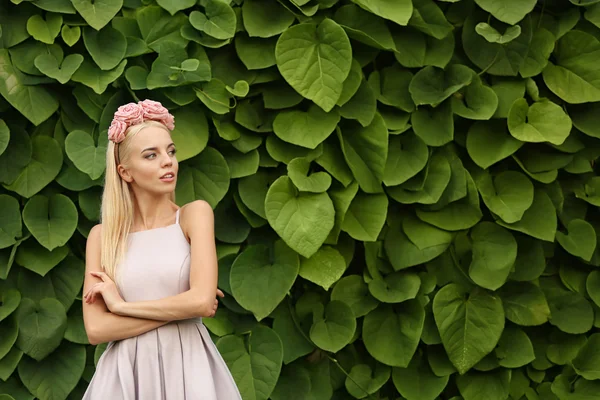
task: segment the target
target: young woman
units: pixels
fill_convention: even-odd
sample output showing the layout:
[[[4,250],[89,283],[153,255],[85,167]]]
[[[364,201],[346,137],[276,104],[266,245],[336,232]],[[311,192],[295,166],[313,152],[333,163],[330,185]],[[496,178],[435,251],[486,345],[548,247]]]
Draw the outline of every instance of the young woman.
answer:
[[[217,296],[225,296],[217,287],[218,270],[214,234],[214,217],[211,206],[200,199],[180,208],[173,202],[178,170],[175,147],[169,132],[174,129],[174,117],[159,103],[149,99],[119,107],[110,126],[105,183],[101,208],[101,224],[94,226],[89,233],[86,249],[86,273],[83,292],[83,314],[85,327],[90,343],[95,344],[109,342],[82,400],[181,400],[185,399],[222,400],[242,399],[231,374],[202,322],[202,317],[214,317],[218,303]]]

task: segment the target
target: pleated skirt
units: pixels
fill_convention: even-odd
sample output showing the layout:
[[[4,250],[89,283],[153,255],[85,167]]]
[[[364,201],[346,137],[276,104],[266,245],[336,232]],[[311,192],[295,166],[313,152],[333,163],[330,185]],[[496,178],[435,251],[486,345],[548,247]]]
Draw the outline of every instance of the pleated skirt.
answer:
[[[135,337],[109,343],[98,362],[95,373],[82,399],[89,400],[241,400],[241,395],[227,366],[217,349],[201,319],[176,321]]]

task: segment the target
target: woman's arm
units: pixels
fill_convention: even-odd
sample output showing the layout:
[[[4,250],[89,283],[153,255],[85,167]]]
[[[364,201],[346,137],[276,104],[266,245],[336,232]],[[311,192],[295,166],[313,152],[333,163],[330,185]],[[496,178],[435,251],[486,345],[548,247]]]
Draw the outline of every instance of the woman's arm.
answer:
[[[209,317],[214,315],[217,290],[218,266],[214,233],[214,214],[210,205],[202,200],[197,200],[185,206],[185,221],[191,245],[190,287],[188,291],[172,296],[156,300],[118,303],[112,312],[124,316],[166,321],[178,320],[199,317]],[[220,297],[223,293],[218,293]]]
[[[164,325],[170,321],[159,321],[147,319],[142,319],[116,315],[110,312],[107,307],[101,296],[97,296],[96,300],[92,303],[82,302],[83,308],[83,316],[85,329],[88,337],[88,341],[93,345],[101,343],[133,337],[157,328]],[[88,237],[86,247],[86,271],[83,292],[86,293],[90,287],[101,280],[90,275],[90,272],[102,272],[100,260],[101,240],[101,225],[96,225],[91,230]]]

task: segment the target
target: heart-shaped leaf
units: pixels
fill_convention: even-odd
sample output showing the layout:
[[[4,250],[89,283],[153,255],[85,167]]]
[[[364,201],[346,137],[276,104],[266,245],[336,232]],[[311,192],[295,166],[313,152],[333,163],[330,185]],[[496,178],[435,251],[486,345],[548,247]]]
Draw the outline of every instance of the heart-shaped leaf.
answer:
[[[456,376],[456,384],[463,399],[466,400],[478,400],[481,396],[486,399],[491,400],[503,400],[509,398],[511,377],[512,370],[500,368],[483,374],[476,371],[469,372],[463,375]]]
[[[414,217],[404,219],[402,226],[392,225],[388,231],[384,240],[384,244],[385,250],[394,269],[398,270],[421,264],[432,260],[444,252],[452,242],[453,236],[450,232],[445,231],[423,222]]]
[[[568,31],[557,43],[553,58],[557,63],[549,62],[543,71],[543,79],[549,89],[568,103],[577,104],[600,101],[600,84],[592,78],[600,69],[599,64],[590,61],[600,56],[600,41],[592,35],[581,30],[575,29]]]
[[[45,54],[42,54],[36,57],[34,61],[35,66],[44,74],[52,78],[57,80],[62,84],[67,83],[83,62],[84,57],[79,54],[70,54],[60,63],[50,52]]]
[[[28,85],[26,77],[17,68],[13,67],[11,58],[7,49],[0,49],[0,64],[2,67],[0,70],[0,94],[14,107],[33,123],[38,125],[47,120],[58,108],[58,100],[46,89],[37,85]]]
[[[557,145],[561,145],[569,135],[572,127],[572,123],[570,117],[565,113],[561,107],[554,103],[547,100],[536,102],[530,107],[525,99],[523,98],[514,102],[510,110],[508,118],[508,124],[509,130],[512,136],[521,141],[534,143],[547,142]]]
[[[387,365],[399,367],[407,367],[414,355],[422,333],[425,319],[425,311],[417,300],[412,300],[396,305],[382,304],[365,316],[362,329],[362,335],[365,346],[370,355],[378,361]]]
[[[48,13],[45,21],[41,15],[37,14],[30,17],[27,22],[27,32],[37,40],[47,44],[53,44],[55,39],[60,32],[63,21],[62,15],[55,13]]]
[[[385,50],[395,50],[395,45],[390,31],[386,24],[382,21],[380,17],[365,10],[353,4],[348,4],[337,9],[334,17],[335,21],[343,27],[351,38],[371,46]]]
[[[229,86],[226,85],[226,90],[235,96],[240,97],[244,97],[248,95],[249,91],[249,83],[243,80],[240,80],[235,83],[233,88]]]
[[[563,332],[570,334],[582,334],[588,332],[592,327],[594,323],[594,311],[591,303],[580,293],[567,289],[557,276],[552,276],[548,277],[540,277],[539,284],[545,295],[549,305],[551,316],[549,322]]]
[[[409,25],[428,35],[440,40],[448,36],[453,31],[453,25],[448,20],[438,5],[432,0],[413,0],[414,10],[410,20],[409,21]]]
[[[287,304],[282,303],[274,313],[273,329],[279,336],[283,345],[283,361],[286,365],[299,358],[310,353],[314,350],[314,345],[307,340],[304,332],[301,332],[294,321],[294,316],[290,313],[294,311],[292,307],[291,311]]]
[[[469,370],[495,348],[501,336],[505,322],[504,310],[500,298],[480,289],[476,288],[468,294],[457,284],[451,283],[442,288],[436,295],[433,302],[433,311],[436,325],[439,331],[442,342],[450,360],[461,375]]]
[[[279,35],[282,33],[295,21],[295,17],[292,11],[278,2],[272,2],[269,0],[252,0],[243,3],[242,8],[242,18],[244,26],[250,37],[256,37],[267,38]]]
[[[513,25],[522,20],[527,14],[531,12],[536,4],[536,0],[475,0],[476,3],[483,9],[491,14],[497,19],[508,24]]]
[[[42,195],[37,195],[31,198],[24,207],[23,214],[23,219],[25,224],[39,243],[49,250],[65,245],[73,234],[77,226],[78,218],[78,214],[76,206],[67,196],[60,194],[55,194],[49,197]]]
[[[61,36],[64,42],[70,47],[76,44],[79,40],[81,36],[81,30],[79,26],[70,27],[66,24],[62,26],[61,32]]]
[[[58,347],[62,340],[65,331],[67,327],[67,316],[63,305],[57,300],[53,298],[44,298],[37,304],[32,300],[28,298],[23,298],[17,311],[17,315],[19,323],[19,336],[17,342],[17,346],[26,354],[39,362],[44,359]]]
[[[83,33],[83,37],[85,46],[95,63],[99,66],[101,70],[106,71],[111,70],[119,65],[126,55],[127,45],[127,40],[123,34],[110,26],[107,26],[98,31],[85,26]],[[105,45],[110,42],[110,46]]]
[[[461,94],[457,94],[451,98],[452,108],[453,112],[458,115],[468,119],[479,120],[490,120],[498,108],[498,97],[493,89],[483,84],[480,77],[474,74],[472,82],[463,90]]]
[[[272,248],[262,245],[254,245],[247,248],[235,259],[230,272],[230,282],[232,293],[240,305],[253,313],[259,322],[270,314],[285,297],[297,277],[300,263],[297,254],[281,241],[276,241]]]
[[[385,0],[351,0],[362,8],[374,14],[403,26],[407,25],[413,13],[413,3],[409,0],[402,0],[392,3]]]
[[[177,199],[184,203],[193,201],[197,199],[202,199],[208,202],[214,209],[225,196],[229,188],[230,182],[230,172],[226,161],[222,154],[212,147],[206,147],[201,153],[188,161],[180,170],[176,192]]]
[[[344,259],[338,250],[330,246],[323,246],[311,257],[301,261],[299,273],[300,276],[322,287],[327,290],[336,282],[340,279],[346,269],[346,264]]]
[[[434,206],[429,209],[418,209],[416,212],[418,218],[430,224],[442,229],[450,231],[456,231],[470,228],[479,222],[483,215],[480,206],[479,195],[473,179],[465,169],[464,171],[466,178],[466,196],[450,203],[438,210]]]
[[[550,309],[543,291],[537,286],[530,282],[509,282],[499,289],[498,293],[503,302],[506,318],[513,323],[523,326],[534,326],[541,325],[548,321],[550,314]]]
[[[501,220],[495,221],[500,225],[510,229],[522,232],[538,239],[553,242],[556,234],[557,224],[556,212],[551,200],[546,192],[538,189],[534,191],[533,204],[527,209],[520,220],[514,223],[506,223]]]
[[[304,192],[321,193],[328,190],[332,182],[331,175],[325,172],[319,172],[309,173],[311,162],[304,158],[294,158],[288,165],[288,176],[299,190]]]
[[[264,205],[268,222],[283,240],[293,249],[306,258],[311,257],[323,244],[334,224],[335,211],[332,201],[326,193],[300,193],[287,176],[280,176],[270,187],[266,196]]]
[[[345,214],[341,225],[341,229],[346,232],[353,238],[357,240],[372,241],[376,241],[383,228],[386,219],[389,200],[385,194],[370,194],[359,191],[353,198]]]
[[[521,220],[526,210],[530,208],[533,203],[534,195],[534,187],[530,180],[523,174],[515,171],[505,171],[492,178],[488,171],[481,170],[474,172],[474,179],[478,190],[485,204],[493,213],[497,215],[506,223],[513,223]]]
[[[10,130],[9,128],[4,120],[0,119],[0,155],[2,155],[7,148],[9,143],[10,137]]]
[[[600,307],[600,271],[595,270],[591,272],[588,276],[586,283],[586,288],[590,297],[597,306]]]
[[[122,75],[126,65],[127,65],[127,59],[122,60],[114,69],[106,71],[102,70],[93,62],[87,58],[85,58],[81,65],[73,75],[72,80],[83,84],[93,89],[95,93],[100,94],[104,93],[109,85]]]
[[[587,341],[580,349],[577,355],[573,361],[573,366],[577,374],[588,380],[595,380],[600,379],[600,334],[594,333],[588,337]]]
[[[321,349],[335,353],[345,347],[351,340],[354,335],[357,326],[355,317],[350,307],[344,302],[332,300],[325,308],[323,315],[313,315],[314,322],[310,329],[310,339]]]
[[[383,182],[387,186],[393,186],[402,184],[420,172],[427,164],[429,153],[427,145],[417,136],[414,133],[409,131],[401,135],[390,136],[389,141],[389,150],[385,169]]]
[[[506,368],[518,368],[526,365],[532,362],[536,358],[534,352],[533,344],[525,332],[521,329],[513,325],[510,325],[505,327],[497,347],[494,352],[498,359],[499,365]]]
[[[157,0],[157,4],[164,9],[168,11],[171,15],[175,15],[179,11],[181,11],[192,7],[199,2],[196,0]]]
[[[15,192],[25,197],[29,198],[37,193],[56,178],[62,166],[63,161],[62,150],[56,140],[50,136],[38,135],[31,140],[32,144],[32,158],[28,165],[24,168],[13,182],[9,185],[5,185],[6,188]]]
[[[0,361],[0,380],[7,381],[16,369],[21,360],[24,353],[15,346],[13,346],[9,353],[3,357]],[[0,400],[14,400],[14,398],[6,394],[0,396]],[[5,395],[5,398],[1,397]]]
[[[108,143],[105,135],[100,135],[98,146],[96,146],[92,137],[86,132],[79,130],[74,130],[65,138],[65,150],[69,158],[75,165],[81,171],[88,174],[94,180],[99,178],[103,174],[106,167],[106,150]]]
[[[0,219],[0,248],[6,248],[15,244],[18,238],[22,236],[22,223],[20,213],[19,201],[12,196],[4,194],[0,194],[0,208],[3,214],[2,219]]]
[[[361,276],[357,275],[349,275],[341,278],[335,285],[331,293],[331,300],[338,300],[344,302],[350,306],[356,318],[358,318],[367,314],[371,311],[376,308],[379,302],[370,295],[367,284],[366,284]]]
[[[506,29],[504,34],[499,33],[496,29],[487,23],[483,22],[477,24],[475,28],[477,33],[485,38],[488,42],[493,43],[505,44],[510,42],[516,38],[521,34],[521,27],[518,25],[509,27]]]
[[[282,33],[277,42],[276,49],[276,57],[278,69],[286,81],[298,92],[303,96],[311,100],[326,112],[330,111],[336,104],[341,95],[344,81],[349,74],[352,62],[352,51],[349,39],[344,30],[331,19],[325,18],[320,24],[308,23],[295,25]]]
[[[392,377],[394,385],[401,395],[408,400],[416,400],[433,399],[437,398],[447,385],[449,379],[449,375],[439,376],[433,373],[425,358],[420,354],[416,353],[407,368],[393,368]]]
[[[236,30],[237,19],[234,11],[229,4],[218,0],[207,0],[204,6],[206,12],[192,11],[189,16],[190,24],[196,29],[214,38],[223,40],[233,38]]]
[[[15,258],[18,264],[43,277],[64,259],[69,254],[69,250],[68,246],[64,246],[56,248],[50,251],[39,243],[35,238],[30,238],[22,243],[18,246]],[[24,294],[24,297],[33,297],[29,295]]]
[[[384,303],[398,303],[415,298],[421,285],[421,281],[419,277],[416,273],[401,271],[396,271],[382,278],[376,278],[370,281],[368,284],[369,291],[373,297]]]
[[[0,322],[4,320],[16,310],[20,303],[21,299],[21,295],[19,291],[15,289],[10,289],[0,294]]]
[[[73,5],[77,11],[90,26],[97,30],[101,29],[108,24],[122,7],[123,5],[123,0],[97,0],[93,1],[89,0],[72,0]]]
[[[28,390],[38,398],[43,399],[50,399],[67,398],[77,385],[83,374],[86,366],[86,350],[85,346],[74,344],[64,340],[63,342],[52,355],[52,356],[38,362],[28,357],[24,357],[18,368],[19,377]]]
[[[509,134],[505,122],[493,121],[479,121],[474,123],[469,129],[466,144],[469,155],[478,166],[484,169],[508,157],[517,151],[524,143]]]
[[[308,398],[311,394],[311,378],[306,368],[296,364],[291,365],[285,365],[283,368],[276,385],[270,398],[272,400],[288,400],[291,392],[292,393],[300,398]]]
[[[413,126],[414,133],[426,144],[433,147],[439,147],[447,144],[454,139],[454,119],[451,101],[446,101],[435,107],[421,106],[416,111],[411,114],[411,122]]]
[[[572,219],[568,224],[568,234],[565,234],[559,231],[556,232],[556,239],[564,249],[574,256],[579,257],[587,261],[590,261],[596,248],[596,233],[591,224],[584,220],[580,219]]]
[[[362,190],[367,193],[381,193],[383,189],[381,185],[387,160],[388,144],[388,132],[383,118],[377,113],[371,124],[366,127],[363,127],[356,123],[351,123],[345,124],[336,130],[344,157],[359,185]]]
[[[11,316],[0,323],[0,360],[6,356],[10,351],[17,340],[19,332],[18,321]]]
[[[388,366],[377,362],[375,367],[373,370],[368,364],[355,364],[350,371],[349,375],[345,378],[345,386],[347,391],[355,398],[365,398],[365,392],[370,395],[375,393],[388,381],[391,374],[391,368]]]
[[[283,351],[281,339],[273,330],[263,325],[256,325],[248,339],[248,346],[246,346],[243,338],[235,335],[230,335],[220,338],[216,343],[217,347],[233,376],[242,398],[256,400],[267,400],[270,396],[276,385],[282,367]],[[233,397],[238,395],[232,392]]]
[[[276,135],[281,139],[289,143],[308,148],[314,149],[328,137],[334,130],[340,120],[340,116],[336,111],[326,112],[316,105],[311,105],[307,112],[296,110],[287,110],[280,113],[276,116],[273,125],[273,129]]]
[[[513,235],[507,230],[491,222],[483,221],[478,224],[471,230],[470,234],[473,244],[473,251],[472,260],[469,269],[469,275],[477,285],[492,290],[496,290],[504,284],[515,262],[517,255],[517,243]]]
[[[446,70],[431,66],[428,66],[420,70],[413,78],[410,83],[409,90],[416,105],[437,105],[465,86],[471,83],[474,74],[472,70],[464,65],[456,64],[451,64]]]

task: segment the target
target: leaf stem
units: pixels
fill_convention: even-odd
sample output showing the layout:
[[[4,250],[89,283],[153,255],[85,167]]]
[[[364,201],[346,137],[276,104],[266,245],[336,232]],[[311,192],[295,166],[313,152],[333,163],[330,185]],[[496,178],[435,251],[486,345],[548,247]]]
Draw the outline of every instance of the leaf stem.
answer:
[[[451,246],[449,249],[451,257],[453,261],[455,267],[464,277],[468,282],[474,285],[476,285],[475,284],[468,274],[466,274],[464,270],[463,270],[459,261],[456,256],[455,249]]]
[[[490,64],[484,69],[478,73],[478,76],[480,76],[483,74],[495,64],[497,60],[500,53],[501,48],[498,48],[498,50],[494,58]]]
[[[296,328],[307,341],[313,346],[318,349],[332,362],[341,370],[344,375],[348,378],[370,398],[377,400],[371,394],[354,380],[344,368],[340,365],[338,360],[329,355],[329,353],[315,345],[313,341],[307,336],[301,327],[296,317],[292,307],[291,300],[291,296],[288,292],[288,299],[287,303],[291,318]]]

